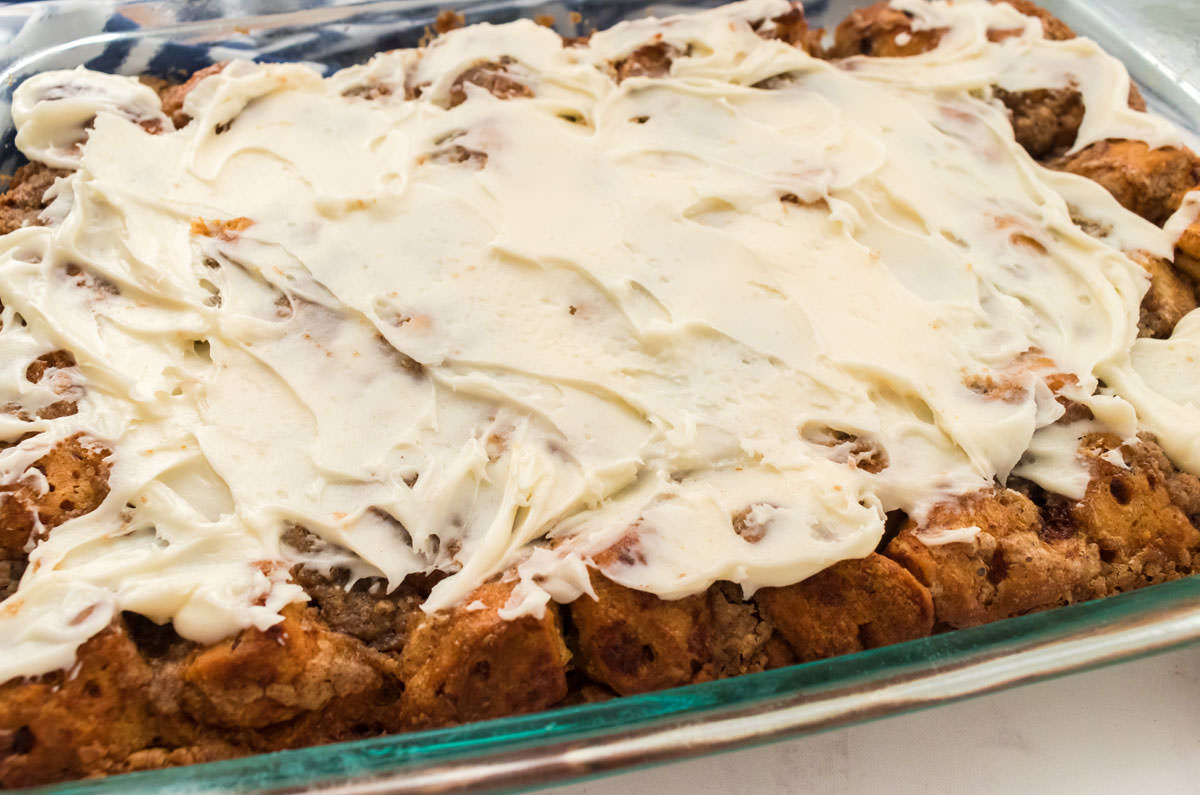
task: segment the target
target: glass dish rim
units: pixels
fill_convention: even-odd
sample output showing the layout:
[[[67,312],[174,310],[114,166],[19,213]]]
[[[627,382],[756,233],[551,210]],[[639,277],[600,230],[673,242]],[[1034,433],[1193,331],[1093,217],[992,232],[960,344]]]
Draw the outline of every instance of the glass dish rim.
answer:
[[[445,728],[263,754],[184,767],[139,772],[38,788],[38,792],[67,794],[151,793],[180,788],[190,792],[291,792],[310,787],[343,795],[445,791],[511,791],[766,743],[965,699],[1003,689],[1171,650],[1200,639],[1200,575],[1117,595],[871,650],[718,681]]]
[[[291,791],[312,785],[328,792],[350,793],[498,789],[530,787],[768,742],[967,698],[988,692],[1163,651],[1200,639],[1200,575],[1121,595],[867,651],[719,681],[441,729],[394,735],[56,785],[38,791],[65,793],[157,792],[169,788],[195,792],[253,788],[260,791]],[[548,4],[543,0],[471,0],[440,4],[418,0],[358,0],[336,6],[192,21],[74,38],[25,52],[12,48],[0,55],[0,86],[10,90],[27,65],[57,47],[204,32],[235,31],[238,27],[318,20],[326,25],[366,11],[445,8],[484,13],[491,8],[526,10]],[[1153,82],[1153,64],[1134,48],[1130,72],[1176,111],[1181,100]],[[78,6],[69,0],[44,0],[0,8],[0,15],[31,15],[45,9]],[[172,5],[174,0],[136,0],[103,4],[115,9]],[[1195,125],[1200,105],[1184,105],[1180,115]],[[671,5],[714,6],[717,0],[677,1]],[[1042,1],[1057,14],[1064,2]]]

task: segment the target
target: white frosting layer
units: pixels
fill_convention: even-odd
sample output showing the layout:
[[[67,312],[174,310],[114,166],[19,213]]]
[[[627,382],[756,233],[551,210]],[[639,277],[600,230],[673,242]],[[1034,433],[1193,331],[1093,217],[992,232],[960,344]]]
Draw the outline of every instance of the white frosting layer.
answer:
[[[573,48],[533,22],[463,28],[418,51],[392,52],[323,80],[306,66],[233,63],[187,96],[191,124],[173,131],[152,94],[132,80],[77,70],[34,77],[17,91],[18,143],[29,157],[76,170],[56,185],[49,226],[24,228],[0,240],[0,393],[23,406],[46,400],[23,376],[30,358],[61,347],[75,353],[82,394],[78,414],[50,421],[2,417],[5,440],[44,431],[0,452],[5,478],[18,479],[53,441],[81,431],[112,449],[111,494],[95,512],[60,526],[32,551],[30,568],[0,614],[0,680],[70,665],[76,647],[122,610],[138,611],[202,643],[277,620],[282,605],[306,598],[285,572],[297,560],[399,583],[412,572],[446,571],[425,609],[461,604],[481,581],[515,566],[522,580],[504,615],[516,616],[590,592],[586,567],[595,559],[614,580],[673,599],[727,579],[753,589],[796,582],[837,561],[870,553],[892,508],[918,516],[933,503],[1004,479],[1031,446],[1058,450],[1065,489],[1084,477],[1045,375],[1074,374],[1070,395],[1104,417],[1133,416],[1122,397],[1093,397],[1098,378],[1141,374],[1134,401],[1150,429],[1188,410],[1166,375],[1177,352],[1197,346],[1192,320],[1171,343],[1138,342],[1136,371],[1128,362],[1146,276],[1120,249],[1171,255],[1166,234],[1123,210],[1098,186],[1038,167],[1020,148],[990,89],[1077,85],[1088,103],[1079,144],[1114,135],[1170,144],[1177,136],[1164,122],[1126,109],[1126,72],[1088,41],[1045,42],[1038,23],[1003,5],[905,3],[927,24],[950,29],[937,50],[911,59],[852,59],[833,65],[756,34],[749,23],[787,11],[777,0],[754,0],[691,16],[623,24]],[[609,63],[658,38],[678,49],[669,77],[613,80]],[[480,61],[500,62],[531,96],[501,100],[473,83],[453,108],[454,78]],[[297,524],[330,543],[305,555],[280,543],[281,533]],[[1067,205],[1112,227],[1102,242],[1073,225]],[[1194,435],[1169,452],[1197,470]],[[998,44],[987,42],[988,27],[1025,31]],[[355,95],[369,85],[391,89],[372,100]],[[968,542],[969,527],[939,541]]]

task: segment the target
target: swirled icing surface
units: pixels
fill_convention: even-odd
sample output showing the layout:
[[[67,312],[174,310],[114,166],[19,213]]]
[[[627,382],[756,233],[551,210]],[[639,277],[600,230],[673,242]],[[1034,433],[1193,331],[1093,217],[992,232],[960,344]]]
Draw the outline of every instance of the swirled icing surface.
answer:
[[[13,109],[26,155],[72,172],[54,186],[45,224],[0,238],[0,393],[8,404],[36,408],[55,397],[23,376],[30,358],[62,347],[74,353],[79,413],[47,421],[0,414],[5,482],[37,477],[28,466],[57,441],[80,432],[111,450],[110,494],[96,511],[62,525],[37,545],[18,591],[0,608],[0,680],[70,665],[76,646],[124,610],[137,611],[201,643],[276,621],[282,605],[306,598],[286,573],[296,561],[386,578],[393,587],[414,572],[445,571],[424,608],[458,605],[485,579],[513,569],[522,580],[505,612],[514,616],[586,593],[588,564],[622,583],[673,599],[727,579],[753,589],[791,583],[876,547],[887,510],[921,511],[1015,471],[1065,493],[1087,484],[1073,453],[1080,429],[1053,424],[1063,413],[1045,378],[1069,373],[1060,395],[1090,406],[1099,423],[1127,434],[1187,412],[1195,443],[1194,384],[1172,381],[1173,356],[1194,354],[1200,334],[1194,317],[1168,342],[1133,344],[1146,275],[1123,251],[1171,256],[1172,240],[1087,181],[1041,168],[1017,144],[992,88],[1078,87],[1087,105],[1077,147],[1109,136],[1177,143],[1167,123],[1127,108],[1128,76],[1088,40],[1044,41],[1039,23],[1004,5],[903,3],[920,25],[947,28],[938,49],[915,58],[824,61],[761,34],[789,6],[775,0],[751,0],[692,16],[625,23],[572,47],[533,22],[472,26],[323,79],[307,66],[236,62],[198,84],[185,101],[192,123],[174,130],[153,93],[133,80],[81,70],[41,74],[19,87]],[[674,48],[669,75],[614,80],[611,64],[652,41]],[[520,87],[504,99],[458,76],[487,61]],[[303,554],[280,540],[295,525],[329,542]],[[1070,217],[1103,218],[1107,236],[1090,238]],[[1197,454],[1182,450],[1177,462],[1196,471]],[[970,540],[969,527],[934,542]],[[989,27],[1017,33],[989,43]]]

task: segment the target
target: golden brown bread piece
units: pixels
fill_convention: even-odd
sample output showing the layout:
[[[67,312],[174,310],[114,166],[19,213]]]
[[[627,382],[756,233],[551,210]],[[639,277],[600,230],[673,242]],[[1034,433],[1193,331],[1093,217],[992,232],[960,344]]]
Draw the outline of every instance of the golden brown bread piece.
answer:
[[[981,492],[934,507],[922,526],[910,521],[886,549],[887,556],[901,563],[932,590],[938,624],[959,628],[1098,597],[1187,575],[1193,571],[1193,558],[1200,543],[1200,533],[1192,523],[1200,508],[1200,481],[1176,470],[1155,442],[1147,437],[1134,444],[1124,444],[1113,434],[1089,434],[1079,451],[1093,477],[1082,500],[1074,501],[1013,477],[1012,488]],[[974,542],[927,546],[920,539],[920,534],[971,526],[981,528]],[[1100,456],[1118,448],[1129,469],[1121,468]]]
[[[104,447],[77,434],[59,443],[32,466],[44,474],[49,485],[46,493],[37,499],[36,506],[41,523],[48,529],[89,512],[99,505],[108,492],[108,476],[110,468],[107,458],[111,453]]]
[[[576,664],[589,678],[605,684],[622,696],[764,670],[793,662],[794,656],[775,634],[772,625],[757,613],[754,606],[741,599],[732,583],[717,583],[705,592],[675,600],[665,600],[618,584],[595,571],[590,578],[597,598],[582,596],[568,606],[577,634]]]
[[[1052,167],[1086,177],[1103,186],[1126,208],[1153,223],[1161,225],[1179,206],[1185,194],[1200,184],[1200,159],[1188,149],[1165,147],[1152,149],[1145,142],[1129,140],[1106,140],[1094,143],[1073,154],[1056,159],[1050,163]]]
[[[1200,222],[1195,222],[1184,229],[1180,237],[1176,242],[1174,257],[1173,268],[1183,279],[1191,284],[1196,292],[1196,296],[1200,300]]]
[[[527,86],[510,76],[508,67],[514,62],[511,58],[502,57],[498,62],[481,61],[475,64],[458,76],[451,85],[449,96],[449,107],[453,108],[467,100],[466,85],[471,84],[483,88],[498,99],[527,98],[532,97],[533,93]]]
[[[564,643],[556,604],[547,604],[543,618],[524,616],[507,622],[499,614],[512,593],[514,583],[490,582],[479,587],[456,608],[423,618],[414,628],[400,656],[400,673],[405,686],[400,706],[405,728],[423,728],[534,711],[551,707],[567,696],[566,671],[570,655]]]
[[[165,676],[179,675],[180,686],[176,708],[201,725],[230,730],[254,747],[272,749],[340,739],[350,735],[350,727],[357,724],[384,726],[401,690],[395,662],[347,635],[333,631],[316,620],[314,610],[293,604],[283,610],[284,620],[264,631],[251,628],[208,648],[195,650],[181,662],[168,664]],[[168,715],[172,704],[161,700],[156,705]]]
[[[1011,91],[996,86],[993,94],[1009,111],[1016,141],[1037,160],[1062,156],[1074,144],[1084,113],[1083,97],[1075,88],[1045,88]],[[836,29],[834,43],[823,55],[830,58],[844,58],[856,55],[883,57],[902,57],[918,55],[936,47],[945,31],[941,29],[913,30],[911,15],[893,8],[885,1],[852,12]],[[1021,0],[992,0],[1006,2],[1022,14],[1041,19],[1044,38],[1055,41],[1072,39],[1076,35],[1066,24],[1035,4]],[[1145,110],[1145,103],[1135,85],[1130,85],[1129,106],[1137,110]],[[1000,41],[1020,31],[989,29],[988,36],[991,41]]]
[[[597,599],[582,596],[568,606],[578,637],[576,664],[589,678],[607,685],[619,694],[627,695],[713,679],[710,665],[711,615],[705,593],[669,601],[662,600],[651,594],[626,588],[593,571],[591,581]]]
[[[784,41],[817,57],[821,54],[821,40],[824,30],[810,28],[800,6],[793,6],[788,12],[773,18],[768,23],[752,23],[760,35],[766,38]]]
[[[831,58],[844,58],[859,55],[879,57],[904,57],[916,55],[935,49],[946,29],[913,30],[911,14],[891,7],[885,0],[867,7],[853,11],[835,28],[833,44],[825,51],[825,56]]]
[[[961,628],[1092,598],[1103,590],[1100,580],[1101,568],[1098,549],[1076,534],[1048,534],[1034,502],[1011,489],[994,489],[973,494],[934,507],[921,525],[910,519],[884,553],[905,567],[930,590],[939,626]],[[926,545],[920,535],[973,526],[981,528],[973,542]]]
[[[147,692],[160,726],[156,755],[181,753],[210,755],[220,753],[222,743],[247,752],[278,750],[394,731],[400,726],[398,704],[402,690],[396,658],[376,651],[349,635],[332,630],[320,620],[314,609],[294,604],[283,609],[284,620],[266,630],[247,629],[219,643],[203,648],[174,636],[169,627],[140,631],[136,640],[153,673]]]
[[[0,787],[13,788],[107,772],[119,767],[134,752],[153,744],[158,730],[145,695],[152,674],[119,621],[87,641],[79,650],[76,666],[69,671],[59,671],[32,679],[14,680],[0,686]]]
[[[673,60],[685,53],[673,45],[660,41],[652,41],[637,48],[627,56],[611,63],[612,75],[618,83],[632,77],[662,77],[669,74]],[[793,6],[789,11],[776,17],[750,23],[762,38],[784,41],[813,55],[821,55],[820,39],[823,31],[809,28],[801,7]]]
[[[1200,285],[1200,222],[1195,222],[1185,229],[1176,244],[1174,266],[1196,284]]]
[[[456,608],[430,617],[418,610],[405,614],[410,625],[403,649],[393,653],[377,651],[350,634],[328,626],[317,609],[293,605],[284,610],[285,620],[265,631],[249,629],[226,641],[164,661],[156,675],[154,706],[178,728],[192,721],[257,750],[274,750],[407,729],[438,726],[547,708],[566,696],[565,668],[569,655],[563,643],[555,605],[548,608],[544,618],[501,619],[497,613],[511,594],[512,584],[492,583],[480,587],[466,602],[483,602],[483,609]],[[182,731],[171,738],[184,746],[206,738]]]
[[[38,224],[38,217],[45,205],[43,199],[44,195],[58,177],[65,176],[67,172],[51,168],[40,163],[27,163],[16,170],[8,184],[7,190],[0,196],[0,234],[6,234],[24,226]]]
[[[15,592],[18,582],[26,567],[28,555],[26,549],[34,532],[36,512],[33,490],[27,487],[18,487],[0,493],[0,600]]]
[[[33,532],[32,512],[28,506],[8,493],[0,498],[0,600],[6,599],[15,592],[27,566],[28,557],[23,546]]]
[[[1139,337],[1169,338],[1178,320],[1198,306],[1196,291],[1193,280],[1182,270],[1175,267],[1167,260],[1140,251],[1133,253],[1132,258],[1145,268],[1150,278],[1150,286],[1141,303],[1139,322]]]
[[[131,626],[150,623],[139,617],[120,619],[80,648],[77,669],[28,680],[15,680],[0,688],[0,784],[11,786],[225,758],[252,752],[275,750],[357,737],[400,729],[398,662],[322,625],[312,609],[295,604],[284,610],[285,620],[265,631],[250,629],[204,650],[178,638],[168,629],[133,632]]]
[[[59,443],[31,466],[45,475],[47,490],[43,493],[25,480],[0,488],[0,600],[14,592],[28,561],[27,549],[38,522],[45,533],[65,522],[94,510],[108,493],[109,450],[75,434]]]
[[[176,129],[184,126],[192,119],[182,110],[183,102],[189,92],[200,82],[204,79],[223,70],[229,62],[221,62],[199,70],[195,72],[182,84],[173,84],[165,82],[157,82],[152,86],[159,93],[163,112],[172,122]]]
[[[1036,160],[1063,154],[1074,144],[1084,113],[1083,97],[1079,91],[1069,88],[1035,89],[1020,91],[1009,91],[998,87],[994,89],[994,96],[1002,102],[1009,111],[1015,139]]]
[[[892,8],[886,0],[871,5],[851,12],[835,31],[833,44],[826,52],[827,57],[842,58],[858,55],[881,57],[906,57],[920,54],[937,47],[946,29],[913,29],[913,15],[905,11]],[[1067,25],[1044,9],[1026,0],[992,0],[992,2],[1006,2],[1023,15],[1038,18],[1042,22],[1044,38],[1052,40],[1064,40],[1074,38],[1074,33]],[[988,29],[988,38],[993,41],[999,41],[1020,31]]]
[[[862,559],[842,561],[799,583],[781,588],[763,588],[753,597],[762,613],[774,626],[791,647],[799,661],[807,661],[879,647],[927,636],[933,629],[934,609],[930,591],[900,565],[879,554],[873,553]]]
[[[997,86],[992,93],[1008,110],[1016,141],[1035,159],[1045,161],[1064,155],[1075,143],[1085,110],[1081,93],[1074,88],[1043,88],[1018,91],[1009,91]],[[1145,103],[1136,85],[1130,83],[1128,106],[1134,110],[1145,111]]]
[[[1194,476],[1179,472],[1172,466],[1160,447],[1146,434],[1137,443],[1127,444],[1114,434],[1096,433],[1084,437],[1080,450],[1092,475],[1085,497],[1077,504],[1055,505],[1060,526],[1068,526],[1098,546],[1107,593],[1116,593],[1185,576],[1193,571],[1193,559],[1200,545],[1200,532],[1189,519],[1189,513],[1195,516],[1195,496],[1200,487]],[[1119,467],[1102,455],[1117,450],[1128,468]]]
[[[633,77],[662,77],[668,74],[674,57],[680,54],[677,48],[664,42],[656,42],[638,47],[625,58],[617,60],[612,64],[617,82]]]

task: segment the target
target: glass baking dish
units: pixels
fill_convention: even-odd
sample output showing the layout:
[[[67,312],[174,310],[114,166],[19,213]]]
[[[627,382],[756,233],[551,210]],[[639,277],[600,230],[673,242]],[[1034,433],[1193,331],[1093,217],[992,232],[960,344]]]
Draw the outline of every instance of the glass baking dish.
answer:
[[[58,793],[289,791],[313,788],[342,793],[515,789],[771,741],[924,707],[1165,650],[1200,639],[1200,576],[1114,597],[870,651],[717,682],[434,731],[391,736],[45,788]],[[20,162],[7,105],[15,86],[33,72],[84,65],[104,71],[177,77],[230,57],[311,62],[329,71],[365,60],[374,51],[417,44],[443,7],[456,9],[472,23],[552,14],[563,34],[574,35],[632,17],[718,3],[714,0],[665,5],[638,0],[467,0],[440,5],[422,0],[192,0],[93,1],[55,0],[7,5],[0,12],[0,173],[10,173]],[[1152,107],[1193,132],[1200,131],[1200,64],[1194,43],[1200,31],[1200,8],[1163,0],[1132,5],[1118,0],[1043,0],[1042,5],[1125,61]],[[829,26],[866,0],[814,0],[806,4],[810,21]]]

